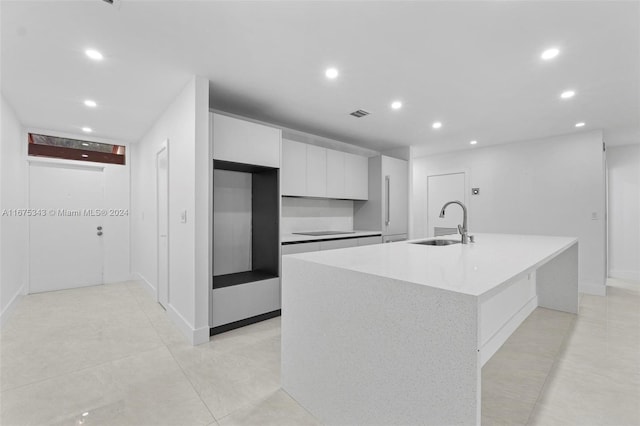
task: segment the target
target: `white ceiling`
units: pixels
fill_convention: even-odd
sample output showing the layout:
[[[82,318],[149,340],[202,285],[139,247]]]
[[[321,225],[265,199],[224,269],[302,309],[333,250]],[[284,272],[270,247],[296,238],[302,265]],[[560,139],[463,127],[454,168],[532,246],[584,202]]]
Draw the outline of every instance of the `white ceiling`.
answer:
[[[608,144],[640,143],[640,1],[495,1],[491,2],[373,1],[121,1],[112,6],[100,0],[66,1],[1,1],[1,83],[4,96],[25,126],[79,134],[82,126],[94,127],[94,136],[130,142],[139,140],[194,73],[211,80],[212,107],[234,113],[378,150],[414,145],[430,152],[470,148],[469,141],[476,138],[481,146],[603,128]],[[562,50],[554,61],[540,61],[540,52],[553,45]],[[106,58],[97,64],[83,54],[89,46],[101,51]],[[335,65],[341,74],[334,82],[324,78],[324,69]],[[559,94],[567,88],[577,92],[572,100],[559,100]],[[362,108],[372,113],[358,120],[347,113]],[[405,104],[401,110],[391,110],[389,103],[398,98]],[[81,103],[88,98],[98,101],[98,108],[89,109]],[[443,127],[437,131],[430,128],[433,121],[443,121]],[[573,127],[581,120],[588,124],[580,130]]]

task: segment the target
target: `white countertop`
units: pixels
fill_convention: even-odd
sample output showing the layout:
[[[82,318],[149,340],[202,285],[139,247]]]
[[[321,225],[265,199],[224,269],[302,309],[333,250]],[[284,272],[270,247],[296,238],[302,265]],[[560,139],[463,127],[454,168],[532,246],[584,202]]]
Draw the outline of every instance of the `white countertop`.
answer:
[[[465,245],[457,244],[446,246],[430,246],[414,244],[408,241],[298,254],[287,256],[336,267],[433,287],[475,296],[479,296],[526,271],[531,271],[577,242],[577,238],[544,236],[500,234],[474,234],[477,242]],[[437,239],[459,239],[459,235],[442,237]]]
[[[353,238],[372,236],[380,236],[383,234],[379,231],[364,231],[356,230],[352,233],[346,234],[339,234],[319,236],[315,236],[292,234],[290,233],[281,235],[281,243],[304,242],[309,242],[325,240],[330,239]]]

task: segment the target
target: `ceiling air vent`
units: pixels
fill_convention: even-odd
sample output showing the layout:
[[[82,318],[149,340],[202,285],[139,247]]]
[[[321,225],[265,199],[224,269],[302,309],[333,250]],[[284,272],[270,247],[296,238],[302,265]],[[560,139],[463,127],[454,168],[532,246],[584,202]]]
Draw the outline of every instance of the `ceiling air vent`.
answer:
[[[357,118],[360,118],[366,116],[370,114],[369,112],[361,109],[358,110],[350,113],[350,115],[351,115]]]

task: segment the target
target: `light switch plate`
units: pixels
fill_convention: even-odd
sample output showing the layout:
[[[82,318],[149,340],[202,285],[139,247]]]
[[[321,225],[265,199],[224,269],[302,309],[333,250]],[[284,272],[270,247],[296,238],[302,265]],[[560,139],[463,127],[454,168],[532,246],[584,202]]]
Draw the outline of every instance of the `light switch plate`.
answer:
[[[186,223],[187,221],[187,210],[182,210],[180,216],[180,223]]]

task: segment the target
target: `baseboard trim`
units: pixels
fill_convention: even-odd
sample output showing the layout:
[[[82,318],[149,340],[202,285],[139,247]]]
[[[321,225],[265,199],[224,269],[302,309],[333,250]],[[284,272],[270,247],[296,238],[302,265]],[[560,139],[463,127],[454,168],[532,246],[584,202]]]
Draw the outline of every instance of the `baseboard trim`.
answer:
[[[606,285],[602,284],[599,284],[591,282],[583,282],[585,281],[579,283],[578,290],[580,293],[601,296],[606,296]]]
[[[0,329],[4,326],[13,312],[15,308],[24,295],[25,291],[25,287],[23,284],[13,296],[8,304],[5,308],[0,314]]]
[[[281,316],[281,309],[254,316],[230,323],[210,328],[210,334],[211,336],[229,331],[262,321],[280,316]]]
[[[626,270],[619,270],[613,269],[609,271],[609,277],[614,278],[635,281],[640,281],[640,271]]]
[[[156,289],[142,274],[136,272],[136,273],[132,274],[134,280],[142,281],[145,285],[145,287],[149,292],[149,293],[153,298],[153,300],[157,301],[157,294]]]
[[[176,326],[180,332],[191,345],[198,345],[209,341],[209,327],[207,326],[196,329],[169,303],[166,308],[166,312],[170,319]],[[157,292],[155,287],[140,273],[134,273],[133,276],[144,283],[146,288],[153,300],[157,302]]]
[[[169,302],[166,311],[170,318],[191,345],[195,346],[209,341],[209,327],[207,326],[195,329]]]
[[[538,306],[538,297],[534,296],[517,311],[492,337],[484,344],[480,350],[481,365],[485,364],[500,348],[513,333],[524,321]]]

